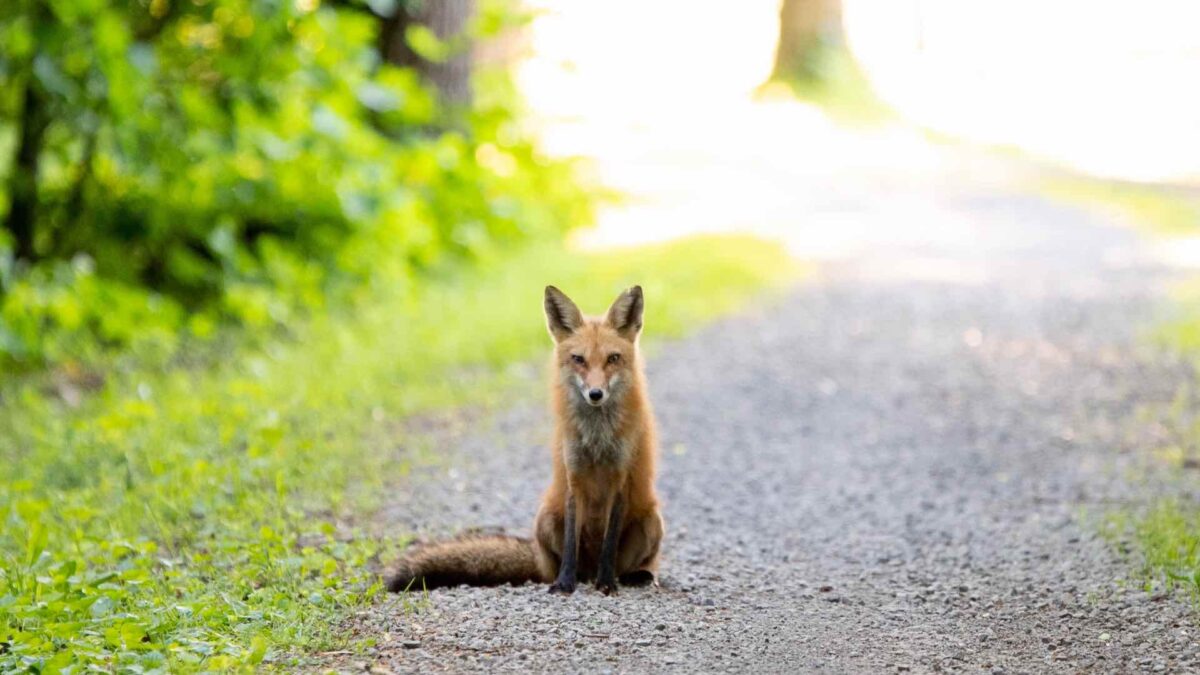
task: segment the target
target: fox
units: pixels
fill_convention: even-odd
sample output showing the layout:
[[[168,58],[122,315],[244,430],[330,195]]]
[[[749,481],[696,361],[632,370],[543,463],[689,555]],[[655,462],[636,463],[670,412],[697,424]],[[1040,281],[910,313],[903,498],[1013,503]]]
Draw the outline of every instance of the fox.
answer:
[[[568,296],[552,285],[545,288],[543,306],[547,328],[553,343],[550,370],[550,395],[554,427],[551,445],[551,475],[528,538],[506,535],[470,535],[417,547],[401,558],[386,581],[388,591],[420,590],[461,585],[488,586],[533,582],[546,583],[551,593],[572,594],[580,582],[591,582],[605,595],[615,594],[620,586],[643,586],[656,583],[664,525],[655,488],[657,447],[656,428],[638,343],[643,329],[644,299],[642,288],[635,285],[621,292],[603,316],[585,316]]]

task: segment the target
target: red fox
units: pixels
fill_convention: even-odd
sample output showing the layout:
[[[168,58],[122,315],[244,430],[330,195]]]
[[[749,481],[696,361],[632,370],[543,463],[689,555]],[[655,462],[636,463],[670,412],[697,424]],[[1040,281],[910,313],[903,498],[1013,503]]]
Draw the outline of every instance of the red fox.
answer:
[[[605,594],[616,592],[618,585],[646,585],[655,581],[664,526],[654,489],[656,448],[655,427],[637,342],[642,329],[644,301],[640,285],[621,292],[604,317],[584,317],[574,302],[554,286],[546,286],[544,300],[547,327],[554,342],[551,389],[555,426],[552,448],[552,477],[533,525],[533,540],[509,536],[471,536],[421,547],[403,557],[386,586],[392,591],[462,585],[518,584],[533,580],[550,584],[550,592],[573,593],[578,581],[592,581]]]

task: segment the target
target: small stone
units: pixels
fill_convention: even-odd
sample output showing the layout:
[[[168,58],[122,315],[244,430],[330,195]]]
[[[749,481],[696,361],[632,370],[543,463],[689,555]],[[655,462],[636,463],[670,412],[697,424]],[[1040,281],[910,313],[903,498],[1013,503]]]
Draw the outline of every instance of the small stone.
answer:
[[[406,649],[415,649],[420,648],[421,644],[418,640],[406,640],[402,642],[402,647]]]
[[[1111,639],[1111,635],[1109,633],[1105,632],[1099,635],[1099,640],[1103,642],[1107,642]]]

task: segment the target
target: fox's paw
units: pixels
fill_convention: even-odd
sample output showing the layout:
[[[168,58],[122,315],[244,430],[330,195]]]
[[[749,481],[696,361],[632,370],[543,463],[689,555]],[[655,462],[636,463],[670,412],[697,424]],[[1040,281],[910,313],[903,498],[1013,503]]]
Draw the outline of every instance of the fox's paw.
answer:
[[[602,580],[596,582],[595,588],[607,596],[610,595],[616,595],[618,591],[618,586],[614,578],[607,580]]]
[[[576,588],[576,583],[573,581],[568,581],[560,579],[551,584],[548,588],[548,592],[555,594],[561,594],[568,595],[573,593]]]
[[[654,583],[655,579],[654,573],[648,570],[636,570],[620,575],[619,579],[622,585],[631,586],[646,586]]]

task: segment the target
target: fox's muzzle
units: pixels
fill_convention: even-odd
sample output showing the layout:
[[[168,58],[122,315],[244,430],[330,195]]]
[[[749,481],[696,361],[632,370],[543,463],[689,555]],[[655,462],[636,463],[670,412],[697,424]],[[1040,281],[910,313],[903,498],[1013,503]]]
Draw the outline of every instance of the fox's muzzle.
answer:
[[[599,406],[606,402],[609,397],[609,388],[603,371],[599,369],[589,371],[584,377],[577,377],[577,383],[580,394],[587,403],[593,406]]]
[[[594,407],[598,407],[604,404],[609,398],[609,392],[607,387],[600,386],[596,386],[585,381],[578,382],[578,392],[585,402]]]

